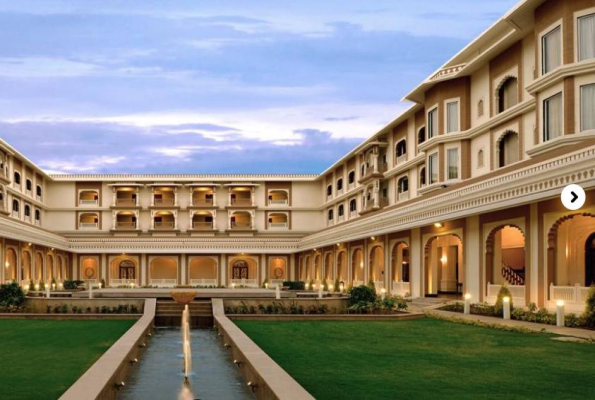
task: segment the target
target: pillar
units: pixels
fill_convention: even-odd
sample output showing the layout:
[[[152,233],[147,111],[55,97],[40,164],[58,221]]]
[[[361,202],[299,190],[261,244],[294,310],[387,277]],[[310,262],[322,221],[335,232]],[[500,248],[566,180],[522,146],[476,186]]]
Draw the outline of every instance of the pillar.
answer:
[[[185,254],[181,254],[181,267],[180,265],[181,273],[181,280],[180,285],[184,285],[188,284],[187,263],[187,255]]]
[[[466,243],[463,243],[464,255],[463,261],[464,265],[463,290],[464,293],[470,293],[472,297],[476,301],[480,300],[481,289],[483,284],[481,277],[480,270],[482,264],[480,251],[482,238],[480,238],[479,220],[479,216],[475,215],[467,218],[465,234],[463,236]]]
[[[147,255],[148,254],[141,254],[140,257],[140,276],[141,274],[140,286],[146,286],[149,284]]]
[[[219,284],[225,286],[227,286],[227,256],[226,254],[222,254],[220,258],[220,264],[218,267],[220,279]]]
[[[423,261],[422,263],[423,252],[420,228],[411,229],[410,248],[409,254],[410,258],[410,268],[411,294],[412,298],[418,298],[423,296],[422,292],[423,272]]]
[[[6,267],[5,269],[6,257],[6,242],[5,238],[2,238],[2,245],[0,251],[1,264],[0,267],[0,282],[3,283],[5,282],[5,273]]]
[[[544,247],[540,247],[539,234],[539,225],[538,220],[539,216],[538,209],[538,203],[534,203],[530,205],[530,217],[526,227],[526,229],[529,233],[529,249],[525,252],[528,256],[526,262],[527,268],[530,272],[529,276],[530,278],[529,283],[530,297],[526,299],[528,302],[532,302],[540,306],[544,306],[544,304],[539,304],[539,268],[538,262],[539,258],[539,253]],[[547,266],[544,266],[542,273],[547,272]],[[548,246],[545,241],[541,246]],[[544,262],[547,262],[547,258],[544,258]],[[543,281],[546,282],[545,278]],[[548,298],[546,294],[546,299]]]
[[[265,254],[261,254],[259,258],[261,260],[259,261],[260,267],[259,269],[260,275],[258,278],[258,282],[259,286],[261,285],[268,276],[266,272],[267,268],[266,261],[266,256]]]
[[[384,235],[384,283],[387,293],[390,293],[392,288],[391,286],[392,278],[391,273],[392,275],[391,256],[389,240],[388,235]]]
[[[110,285],[109,280],[107,274],[108,254],[104,254],[100,255],[100,268],[99,279],[101,280],[102,278],[106,280],[106,285]]]
[[[296,277],[296,261],[295,263],[296,258],[296,254],[290,254],[288,258],[288,263],[289,267],[288,274],[288,280],[295,281],[300,279]]]

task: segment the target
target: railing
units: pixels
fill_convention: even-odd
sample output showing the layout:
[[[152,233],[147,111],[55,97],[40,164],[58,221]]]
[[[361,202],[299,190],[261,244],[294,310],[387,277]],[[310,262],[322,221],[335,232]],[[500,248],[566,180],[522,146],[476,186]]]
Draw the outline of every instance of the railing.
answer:
[[[217,279],[190,279],[190,285],[195,286],[217,286]]]
[[[355,211],[350,211],[349,216],[350,218],[354,218],[358,216],[358,214],[357,210],[353,210]]]
[[[134,283],[134,286],[138,286],[138,281],[135,279],[110,279],[109,284],[110,282],[110,286],[130,286]]]
[[[502,263],[502,276],[509,284],[514,285],[524,285],[524,277],[519,274],[519,273],[509,266],[503,262]]]
[[[42,201],[42,197],[40,195],[36,195],[36,200],[40,202]]]
[[[177,283],[177,279],[150,279],[149,283],[150,283],[151,286],[166,287],[174,287]]]
[[[278,200],[269,199],[269,205],[288,205],[288,199],[284,199]]]
[[[345,218],[345,216],[343,215],[341,215],[337,217],[337,223],[339,223],[344,222]]]
[[[231,199],[231,205],[244,206],[251,206],[252,204],[252,199],[248,198],[238,198],[234,199]]]
[[[173,198],[169,199],[171,198],[163,199],[165,198],[160,199],[156,199],[158,198],[154,199],[154,204],[157,206],[174,206],[175,202],[175,201]]]
[[[154,229],[159,230],[163,230],[174,229],[175,225],[175,222],[173,221],[168,221],[164,222],[155,222],[154,225]]]
[[[379,291],[385,288],[385,286],[384,281],[374,281],[374,285],[376,290]]]
[[[398,201],[404,201],[409,200],[409,191],[405,191],[407,192],[399,192],[398,195]]]
[[[516,302],[518,306],[518,303],[525,305],[525,295],[526,291],[525,289],[525,285],[506,285],[511,294],[513,299],[513,303]],[[502,285],[487,283],[487,291],[486,296],[496,298],[499,292],[502,287]]]
[[[554,286],[552,283],[550,286],[550,301],[555,301],[562,300],[566,303],[586,304],[585,303],[587,299],[590,288],[588,287],[580,286],[578,283],[574,286]]]
[[[98,200],[95,199],[91,200],[79,199],[79,205],[85,206],[90,205],[98,205]]]
[[[122,198],[118,198],[117,197],[115,206],[125,206],[123,207],[130,206],[136,206],[137,204],[136,200],[131,198],[130,199]]]
[[[213,205],[213,201],[211,198],[210,200],[204,199],[193,199],[192,204],[192,206],[198,207],[205,206],[211,206]]]
[[[268,287],[273,287],[273,288],[277,285],[282,286],[284,281],[286,280],[282,279],[270,279],[270,286]]]
[[[409,282],[398,282],[394,281],[396,282],[392,282],[392,294],[402,296],[406,296],[407,294],[411,295],[411,283]]]
[[[17,218],[21,217],[20,216],[18,211],[12,211],[12,217]]]
[[[98,229],[98,223],[88,223],[80,222],[79,225],[79,229],[83,230],[87,230],[87,229],[91,230],[94,229]]]
[[[327,220],[327,226],[331,226],[334,225],[334,219],[329,219],[331,220]]]
[[[134,222],[116,222],[116,229],[136,229],[136,223]]]
[[[397,157],[396,162],[397,165],[404,163],[407,161],[407,154],[403,154],[403,155]]]
[[[87,286],[89,285],[93,285],[98,284],[98,279],[83,279],[83,280]]]
[[[251,227],[252,227],[250,223],[242,223],[232,222],[231,224],[231,228],[234,229],[251,229]]]
[[[194,230],[209,230],[213,229],[213,223],[211,222],[193,222],[192,225]]]
[[[231,285],[235,285],[236,287],[241,286],[254,288],[258,288],[258,284],[256,279],[231,279],[230,282]]]
[[[332,200],[333,199],[333,195],[332,194],[328,195],[327,193],[326,200],[327,202]]]
[[[348,190],[350,190],[354,189],[356,185],[355,186],[355,182],[351,182],[353,183],[349,183],[348,186]]]
[[[288,228],[288,223],[286,222],[278,222],[276,223],[269,223],[269,229],[284,229]]]
[[[337,189],[336,194],[336,196],[339,196],[343,194],[343,188],[339,189]]]

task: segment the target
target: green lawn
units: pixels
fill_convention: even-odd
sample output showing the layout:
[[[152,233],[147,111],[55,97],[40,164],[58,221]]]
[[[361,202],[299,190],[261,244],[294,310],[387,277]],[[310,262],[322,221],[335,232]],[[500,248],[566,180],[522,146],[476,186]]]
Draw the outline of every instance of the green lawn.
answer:
[[[58,321],[36,320],[0,320],[0,399],[6,400],[21,399],[57,399],[64,392],[120,337],[134,324],[134,320],[118,320]]]
[[[237,325],[317,399],[357,399],[466,398],[470,399],[515,398],[521,399],[536,398],[560,399],[565,398],[593,398],[595,391],[595,345],[553,341],[551,335],[509,332],[459,324],[427,318],[414,320],[393,322],[309,321],[282,322],[266,321],[236,321]]]

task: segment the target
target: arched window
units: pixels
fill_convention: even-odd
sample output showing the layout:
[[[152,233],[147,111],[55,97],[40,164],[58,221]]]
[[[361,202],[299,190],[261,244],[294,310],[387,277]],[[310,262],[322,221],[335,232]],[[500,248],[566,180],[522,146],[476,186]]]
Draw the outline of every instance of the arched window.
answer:
[[[425,142],[426,138],[425,126],[423,127],[421,127],[418,132],[418,144],[423,144],[421,143]]]
[[[516,77],[508,77],[501,85],[498,90],[497,97],[498,95],[498,114],[512,107],[518,103],[518,81]]]
[[[20,210],[20,205],[18,201],[19,200],[13,200],[13,212],[17,212],[17,214]]]
[[[483,100],[479,100],[477,108],[477,113],[478,117],[482,117],[484,114],[484,102]]]
[[[26,217],[30,217],[31,215],[31,209],[29,205],[25,205],[24,210],[24,214]]]
[[[343,189],[343,179],[341,178],[340,177],[337,181],[337,191],[339,191]]]
[[[334,213],[333,209],[329,209],[328,212],[328,220],[331,221],[334,219]]]
[[[519,135],[515,132],[509,131],[501,138],[498,144],[499,160],[499,167],[503,167],[519,161]]]
[[[32,181],[29,179],[27,179],[26,182],[26,190],[28,191],[32,191]]]
[[[396,153],[397,159],[398,159],[406,154],[407,149],[406,148],[406,140],[402,140],[398,142],[396,146]]]
[[[42,195],[42,187],[39,185],[37,185],[36,189],[36,193],[37,197],[41,197]]]
[[[331,196],[332,194],[332,185],[328,185],[327,188],[327,196]]]
[[[338,216],[340,217],[344,216],[344,206],[342,203],[340,206],[339,204],[338,211]]]
[[[398,193],[404,193],[408,192],[408,177],[405,176],[405,177],[400,178],[398,181]]]
[[[422,167],[420,170],[419,177],[420,187],[424,187],[426,184],[426,171],[425,167]]]
[[[362,177],[365,176],[365,171],[366,165],[364,164],[362,164],[361,169],[361,175]]]
[[[35,219],[36,221],[40,221],[41,219],[41,215],[40,210],[35,210]]]
[[[19,172],[14,172],[14,180],[15,184],[20,185],[21,183],[21,176]]]
[[[479,150],[478,152],[477,159],[477,167],[480,168],[484,166],[484,152],[483,150]]]
[[[356,199],[352,199],[349,204],[350,212],[356,212],[357,210],[357,204]]]
[[[355,181],[355,171],[350,171],[348,175],[348,182],[349,184],[353,184]]]

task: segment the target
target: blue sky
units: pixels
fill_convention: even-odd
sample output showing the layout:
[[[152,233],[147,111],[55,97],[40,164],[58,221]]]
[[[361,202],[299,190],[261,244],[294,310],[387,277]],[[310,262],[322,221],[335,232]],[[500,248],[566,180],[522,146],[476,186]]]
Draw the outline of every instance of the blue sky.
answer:
[[[459,0],[455,2],[428,0],[305,0],[295,1],[107,0],[0,0],[0,136],[50,173],[319,173],[408,107],[399,99],[514,5],[517,0]]]

